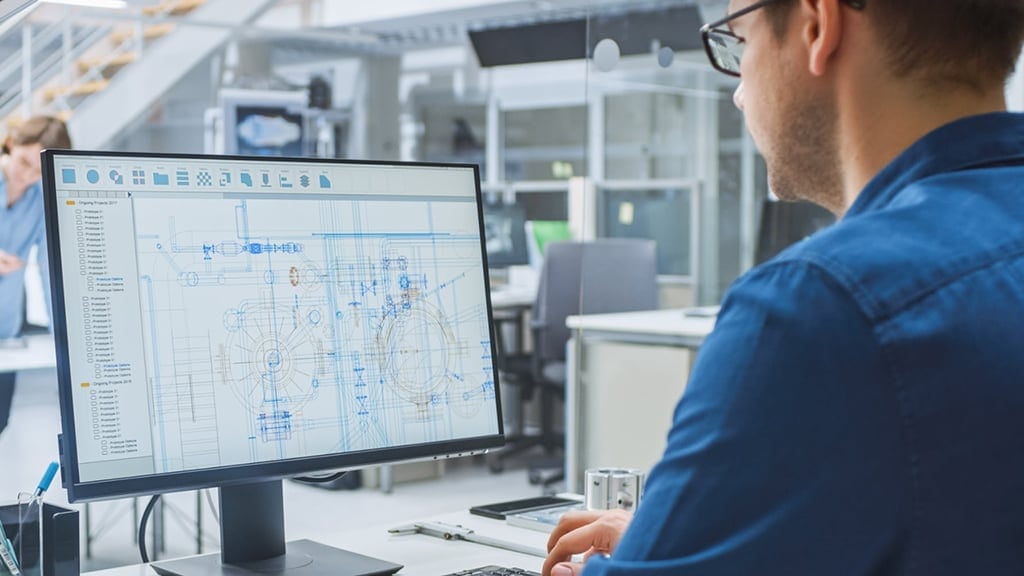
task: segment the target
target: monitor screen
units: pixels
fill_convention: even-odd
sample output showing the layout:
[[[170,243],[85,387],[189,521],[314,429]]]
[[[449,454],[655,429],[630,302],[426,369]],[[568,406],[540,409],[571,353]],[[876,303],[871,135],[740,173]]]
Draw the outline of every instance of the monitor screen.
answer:
[[[73,501],[195,488],[478,451],[501,445],[503,436],[495,370],[478,176],[474,166],[48,151],[44,155],[44,177],[63,428],[64,480]]]
[[[486,248],[488,256],[488,263],[493,268],[521,265],[527,265],[529,261],[526,235],[525,231],[526,213],[524,208],[516,205],[496,204],[489,203],[484,205],[484,219]]]
[[[478,452],[504,443],[492,338],[478,173],[474,166],[46,151],[43,164],[62,428],[62,478],[73,501],[220,486],[224,562],[249,563],[284,553],[281,479],[317,471]],[[263,501],[268,515],[253,519],[251,501]],[[228,540],[248,549],[228,559]],[[326,573],[343,575],[333,561],[326,563]]]

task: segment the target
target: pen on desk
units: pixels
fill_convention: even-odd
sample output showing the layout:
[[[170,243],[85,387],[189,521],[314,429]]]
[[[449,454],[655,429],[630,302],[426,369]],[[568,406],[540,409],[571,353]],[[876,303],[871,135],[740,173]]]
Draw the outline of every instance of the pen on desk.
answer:
[[[418,522],[388,530],[392,535],[423,534],[438,537],[448,540],[461,540],[543,558],[547,557],[547,551],[513,542],[485,536],[477,533],[473,530],[462,526],[440,522]]]

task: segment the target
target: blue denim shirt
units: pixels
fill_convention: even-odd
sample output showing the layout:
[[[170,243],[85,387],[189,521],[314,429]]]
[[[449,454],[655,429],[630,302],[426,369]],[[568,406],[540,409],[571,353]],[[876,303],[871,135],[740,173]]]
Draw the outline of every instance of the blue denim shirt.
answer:
[[[48,307],[50,305],[49,294],[49,272],[45,231],[42,191],[40,183],[33,184],[14,205],[7,207],[6,199],[7,189],[6,182],[0,172],[0,250],[16,255],[23,261],[27,262],[31,248],[38,245],[38,258]],[[7,338],[17,336],[22,328],[25,293],[24,269],[0,277],[0,338]]]
[[[594,558],[585,575],[759,576],[1024,575],[1024,116],[1003,113],[967,118],[938,129],[910,147],[870,182],[843,220],[739,279],[726,296],[716,329],[702,349],[686,391],[677,408],[664,457],[652,472],[641,508],[611,559]]]

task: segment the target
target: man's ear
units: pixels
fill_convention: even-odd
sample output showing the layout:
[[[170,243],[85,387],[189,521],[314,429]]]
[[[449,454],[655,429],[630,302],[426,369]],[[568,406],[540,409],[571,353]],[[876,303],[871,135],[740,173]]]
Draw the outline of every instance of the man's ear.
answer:
[[[808,70],[812,75],[821,76],[826,73],[829,62],[838,49],[842,35],[842,11],[839,0],[801,0],[801,37],[808,54]]]

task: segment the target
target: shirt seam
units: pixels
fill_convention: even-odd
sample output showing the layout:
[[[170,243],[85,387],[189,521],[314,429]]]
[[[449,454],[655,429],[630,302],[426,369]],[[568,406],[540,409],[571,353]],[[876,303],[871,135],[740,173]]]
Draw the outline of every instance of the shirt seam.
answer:
[[[889,324],[902,315],[914,309],[919,305],[934,295],[974,276],[1012,260],[1024,257],[1024,239],[1018,239],[997,247],[994,251],[999,253],[959,272],[912,293],[901,299],[891,309],[880,313],[877,322],[879,326]]]

